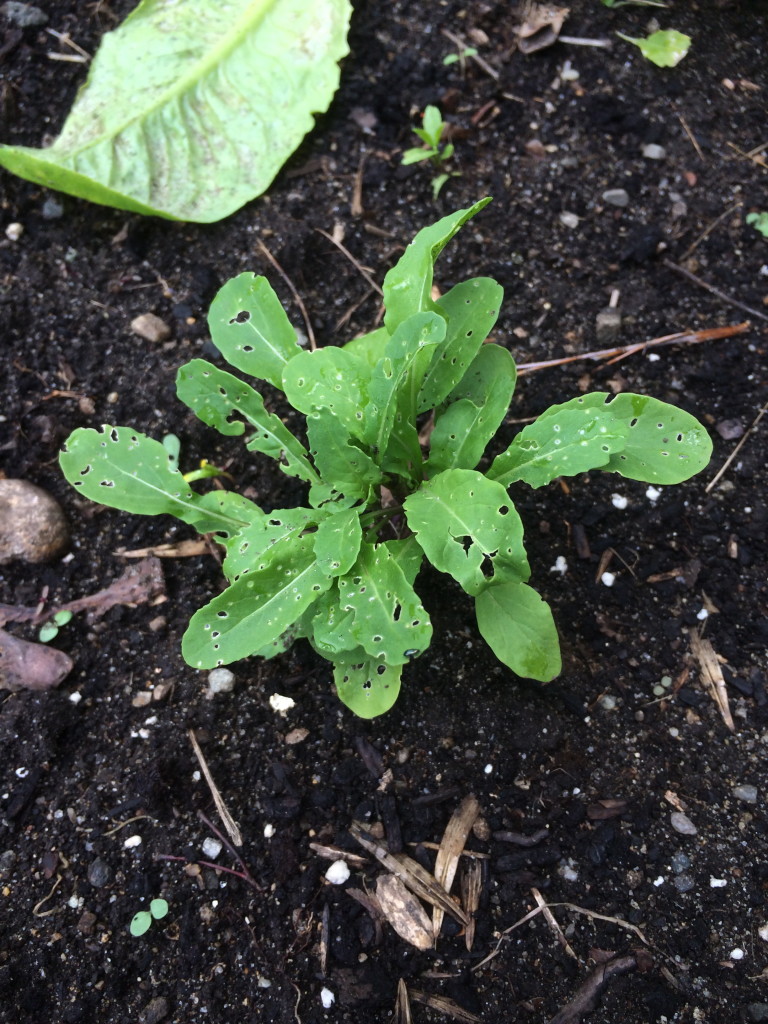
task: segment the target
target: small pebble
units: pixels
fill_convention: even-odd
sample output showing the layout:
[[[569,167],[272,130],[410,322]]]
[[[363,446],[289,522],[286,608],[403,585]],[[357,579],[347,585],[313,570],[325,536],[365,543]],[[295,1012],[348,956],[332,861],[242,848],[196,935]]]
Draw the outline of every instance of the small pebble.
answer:
[[[273,837],[275,833],[275,829],[274,825],[270,824],[265,824],[263,831],[264,838],[268,839]]]
[[[123,845],[125,849],[130,849],[138,847],[142,842],[142,837],[138,835],[133,835],[125,840]]]
[[[4,879],[9,877],[17,860],[17,856],[14,850],[9,849],[0,854],[0,879]]]
[[[18,241],[22,235],[24,230],[23,225],[17,222],[14,222],[7,225],[5,232],[6,237],[11,241]]]
[[[652,502],[657,501],[661,495],[661,491],[656,488],[650,485],[645,492],[645,496]]]
[[[729,955],[732,960],[741,960],[744,958],[745,954],[744,950],[737,947],[732,950]]]
[[[296,745],[304,741],[309,736],[309,730],[302,727],[297,727],[286,734],[285,739],[286,745]]]
[[[557,557],[554,565],[550,567],[550,572],[557,572],[564,576],[568,569],[567,559],[561,555]]]
[[[48,562],[62,554],[69,544],[69,529],[63,512],[57,501],[43,489],[24,480],[0,479],[0,565],[16,560],[34,564]]]
[[[595,327],[597,341],[602,345],[608,346],[617,340],[620,334],[622,323],[621,314],[619,310],[615,308],[607,308],[598,313],[596,318]]]
[[[100,858],[96,858],[88,867],[87,876],[89,883],[95,888],[102,888],[111,882],[113,873],[111,868],[105,861]]]
[[[335,996],[333,992],[326,987],[321,990],[320,996],[322,1005],[325,1009],[330,1009],[335,1002]]]
[[[208,676],[208,685],[210,694],[231,692],[234,688],[235,678],[234,674],[228,668],[216,668],[211,671]]]
[[[9,0],[0,7],[0,11],[10,23],[15,25],[19,28],[35,27],[45,25],[48,21],[48,15],[39,7],[16,0]]]
[[[762,940],[768,942],[768,922],[758,928],[758,934]]]
[[[626,509],[628,505],[628,500],[625,496],[617,494],[612,494],[611,499],[612,505],[616,508],[622,510]]]
[[[41,211],[42,216],[44,220],[56,220],[61,218],[64,213],[64,205],[55,199],[50,197],[44,201]]]
[[[578,227],[579,223],[579,217],[572,212],[564,211],[559,216],[560,223],[569,228],[574,229]]]
[[[223,845],[220,841],[212,837],[207,837],[202,844],[202,852],[208,859],[215,860],[221,852]]]
[[[169,1013],[169,1005],[168,1000],[164,997],[156,997],[150,1001],[139,1016],[139,1020],[140,1024],[159,1024]]]
[[[617,706],[617,698],[610,694],[604,696],[600,699],[599,703],[603,710],[608,711],[614,710]]]
[[[333,862],[327,870],[325,874],[326,880],[332,884],[337,885],[342,884],[348,880],[350,876],[350,870],[348,864],[342,859]]]
[[[130,325],[132,331],[139,336],[151,342],[161,342],[169,339],[171,335],[171,328],[160,318],[152,313],[145,313],[133,319]]]
[[[768,1003],[761,1002],[749,1003],[747,1009],[747,1016],[750,1022],[754,1024],[759,1024],[768,1020]]]
[[[703,608],[699,610],[696,616],[699,621],[703,621],[709,617],[709,613],[707,609]]]
[[[715,425],[715,429],[724,440],[736,440],[743,436],[745,430],[741,422],[735,419],[727,419],[719,422]]]
[[[648,144],[642,147],[642,154],[644,158],[657,161],[665,159],[666,151],[662,146],[655,144]]]
[[[681,812],[676,812],[671,813],[670,820],[672,827],[680,834],[693,836],[697,834],[698,830],[688,816]]]
[[[671,865],[674,872],[679,874],[691,866],[691,860],[684,852],[676,852],[671,859]]]
[[[753,804],[757,802],[758,796],[757,786],[751,785],[738,785],[732,788],[732,795],[737,799],[746,803]]]
[[[615,574],[608,572],[604,572],[601,576],[601,582],[607,587],[611,587],[614,585],[616,578]]]
[[[674,876],[673,883],[677,890],[682,893],[690,891],[695,887],[694,879],[689,875],[685,873]]]
[[[605,191],[602,195],[603,201],[611,205],[618,207],[626,207],[629,203],[629,196],[625,189],[619,188],[613,188]]]
[[[291,698],[275,693],[269,697],[269,703],[272,709],[282,715],[286,714],[288,710],[292,709],[295,705],[295,701]]]
[[[720,879],[710,876],[709,885],[710,883],[710,888],[723,888],[727,886],[727,879]]]

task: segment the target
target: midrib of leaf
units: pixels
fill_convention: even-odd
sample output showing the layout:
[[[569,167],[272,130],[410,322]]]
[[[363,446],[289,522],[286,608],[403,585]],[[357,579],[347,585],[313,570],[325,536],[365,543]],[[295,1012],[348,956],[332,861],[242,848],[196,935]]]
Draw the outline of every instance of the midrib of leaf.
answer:
[[[250,31],[279,0],[253,0],[253,2],[216,46],[194,64],[193,68],[170,87],[163,91],[154,103],[144,108],[107,133],[93,138],[78,148],[66,150],[69,156],[76,157],[101,143],[105,137],[114,138],[122,134],[128,126],[146,120],[151,114],[167,105],[170,101],[186,94],[193,86],[206,77],[231,53],[246,42]],[[50,149],[55,150],[56,142]]]

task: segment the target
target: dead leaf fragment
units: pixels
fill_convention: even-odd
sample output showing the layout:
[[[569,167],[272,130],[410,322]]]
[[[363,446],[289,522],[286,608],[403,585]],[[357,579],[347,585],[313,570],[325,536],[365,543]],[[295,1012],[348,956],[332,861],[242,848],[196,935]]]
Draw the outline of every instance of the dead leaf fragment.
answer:
[[[462,802],[452,816],[446,828],[436,857],[434,874],[436,882],[449,893],[453,882],[460,858],[469,834],[480,812],[480,806],[476,798],[470,794]],[[443,911],[436,906],[433,915],[433,925],[435,938],[439,935],[443,919]]]
[[[568,8],[545,4],[532,4],[527,12],[525,19],[518,29],[518,45],[521,52],[525,54],[529,54],[551,45],[557,40],[565,20],[570,12]]]
[[[73,668],[73,661],[66,653],[43,644],[29,642],[15,637],[0,629],[0,689],[15,691],[22,689],[44,691],[57,687],[66,677]]]
[[[699,665],[700,677],[703,684],[716,704],[727,727],[731,732],[735,732],[735,726],[729,706],[725,682],[717,655],[710,641],[702,639],[700,632],[695,629],[691,629],[689,635],[692,653]]]
[[[377,882],[376,895],[383,914],[400,937],[410,944],[421,950],[429,949],[433,946],[432,923],[423,907],[397,876],[391,874],[380,876]]]

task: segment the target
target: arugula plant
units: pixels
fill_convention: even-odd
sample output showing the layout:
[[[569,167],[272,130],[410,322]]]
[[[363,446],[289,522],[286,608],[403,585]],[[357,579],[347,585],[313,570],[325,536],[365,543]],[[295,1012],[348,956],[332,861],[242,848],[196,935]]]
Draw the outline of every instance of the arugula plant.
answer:
[[[265,511],[233,491],[193,491],[162,444],[125,426],[75,430],[60,457],[63,473],[82,495],[125,511],[147,514],[170,513],[223,544],[226,589],[193,615],[182,642],[183,656],[196,669],[209,669],[252,655],[273,658],[303,636],[331,663],[338,696],[358,715],[369,718],[389,710],[398,695],[403,666],[428,649],[433,628],[414,586],[423,558],[458,582],[474,602],[479,631],[501,662],[520,675],[546,682],[562,668],[551,609],[528,583],[531,572],[523,543],[523,525],[510,493],[522,483],[538,489],[558,477],[599,469],[658,484],[680,483],[707,465],[712,449],[706,430],[689,414],[655,399],[634,394],[586,394],[548,409],[480,470],[484,452],[504,421],[515,388],[516,366],[508,350],[487,340],[498,316],[503,290],[493,279],[478,277],[457,284],[437,300],[432,299],[433,267],[442,249],[465,223],[487,204],[487,198],[420,231],[384,282],[384,325],[342,346],[305,351],[267,279],[245,273],[228,282],[216,296],[208,316],[212,339],[224,358],[238,370],[277,387],[306,418],[306,445],[291,433],[250,384],[206,361],[196,358],[178,370],[177,395],[206,423],[226,435],[244,435],[247,450],[274,458],[283,472],[309,485],[305,506]]]
[[[692,41],[690,36],[675,30],[657,30],[644,38],[632,37],[620,32],[615,33],[622,39],[638,47],[645,58],[660,67],[674,67],[685,57],[689,50]]]
[[[451,177],[461,176],[459,171],[446,171],[445,164],[454,154],[455,148],[452,143],[442,143],[441,139],[445,131],[446,125],[442,118],[439,108],[429,104],[424,111],[422,128],[412,128],[413,132],[422,140],[424,146],[407,149],[403,154],[400,164],[408,165],[429,160],[436,173],[431,182],[433,197],[436,200],[442,188]]]

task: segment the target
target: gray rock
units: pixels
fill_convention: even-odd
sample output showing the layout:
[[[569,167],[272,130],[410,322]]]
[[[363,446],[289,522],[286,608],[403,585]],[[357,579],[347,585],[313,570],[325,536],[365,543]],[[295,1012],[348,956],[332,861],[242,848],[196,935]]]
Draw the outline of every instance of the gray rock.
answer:
[[[666,151],[662,146],[655,144],[648,144],[642,147],[642,154],[646,159],[655,160],[663,160],[666,155]]]
[[[737,799],[743,802],[753,804],[757,802],[758,796],[758,791],[755,785],[743,784],[735,786],[732,790],[732,795]]]
[[[689,875],[685,873],[681,873],[673,879],[673,883],[678,891],[682,893],[692,890],[695,886],[694,879]]]
[[[40,8],[30,4],[10,0],[0,6],[0,11],[9,22],[22,29],[30,27],[41,26],[48,22],[48,15]]]
[[[40,563],[50,561],[64,552],[69,545],[69,529],[63,512],[54,498],[41,488],[22,480],[0,479],[0,566],[18,559],[30,563]]]
[[[0,854],[0,879],[4,879],[9,877],[15,865],[17,858],[15,851],[11,849],[9,849]]]
[[[679,874],[683,872],[691,866],[691,860],[684,852],[676,852],[671,859],[671,867],[676,874]]]
[[[94,888],[100,888],[106,886],[111,881],[113,872],[109,865],[100,858],[97,858],[89,865],[87,874],[88,880]]]
[[[169,1007],[168,1000],[163,997],[156,997],[149,1002],[140,1015],[140,1024],[157,1024],[167,1016],[169,1012]]]
[[[694,824],[688,816],[681,812],[673,812],[670,817],[670,821],[673,828],[679,833],[685,835],[696,835],[698,830]]]
[[[595,327],[597,343],[603,346],[609,346],[615,343],[619,336],[621,331],[621,312],[616,308],[606,308],[597,314]]]
[[[613,188],[605,191],[602,195],[603,201],[611,205],[618,207],[627,207],[629,204],[629,196],[625,189],[618,188]]]
[[[59,219],[63,216],[64,210],[63,204],[56,199],[49,197],[44,201],[41,212],[43,219],[48,220],[54,220]]]
[[[745,430],[743,425],[739,420],[733,419],[726,419],[716,423],[715,428],[720,436],[726,440],[735,440],[743,436]]]
[[[768,1003],[762,1002],[756,1002],[748,1005],[747,1008],[747,1015],[750,1022],[761,1022],[768,1021]]]

